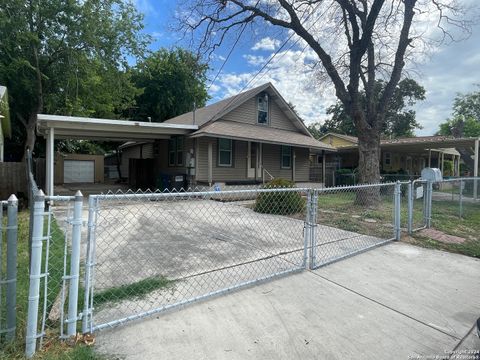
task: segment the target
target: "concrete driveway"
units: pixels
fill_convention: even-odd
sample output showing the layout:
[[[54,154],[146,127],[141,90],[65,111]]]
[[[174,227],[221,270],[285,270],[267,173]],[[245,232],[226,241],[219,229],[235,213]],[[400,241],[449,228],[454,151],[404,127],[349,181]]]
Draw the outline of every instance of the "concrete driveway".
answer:
[[[128,359],[406,359],[413,356],[444,355],[453,350],[480,349],[480,343],[472,334],[474,322],[480,315],[480,260],[459,255],[421,248],[401,243],[392,243],[311,272],[307,271],[196,304],[186,308],[98,333],[97,337],[98,351]]]

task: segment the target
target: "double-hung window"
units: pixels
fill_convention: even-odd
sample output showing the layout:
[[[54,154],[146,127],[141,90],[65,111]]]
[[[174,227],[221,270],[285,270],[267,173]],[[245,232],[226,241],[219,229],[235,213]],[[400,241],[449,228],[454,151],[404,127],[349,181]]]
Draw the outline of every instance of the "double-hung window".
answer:
[[[184,141],[183,137],[173,137],[169,139],[168,148],[168,165],[171,166],[183,166],[184,162]]]
[[[286,169],[287,169],[291,168],[292,162],[292,151],[290,146],[281,146],[281,168]]]
[[[218,166],[229,167],[233,166],[233,142],[231,139],[227,139],[219,138],[218,141]]]
[[[265,93],[261,93],[257,98],[257,123],[260,124],[268,124],[268,107],[269,109],[268,102],[268,95]]]

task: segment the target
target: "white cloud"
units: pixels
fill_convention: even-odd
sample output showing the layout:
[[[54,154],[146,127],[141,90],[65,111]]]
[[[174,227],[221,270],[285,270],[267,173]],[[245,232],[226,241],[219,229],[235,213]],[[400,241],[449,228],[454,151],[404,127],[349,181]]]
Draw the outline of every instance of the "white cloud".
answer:
[[[281,44],[280,40],[268,37],[266,37],[254,44],[254,46],[250,49],[253,50],[259,50],[272,51],[276,49]]]
[[[245,54],[244,56],[243,54],[243,58],[247,60],[247,63],[254,66],[258,66],[261,65],[266,62],[266,61],[265,57],[261,56],[258,56],[249,54]]]

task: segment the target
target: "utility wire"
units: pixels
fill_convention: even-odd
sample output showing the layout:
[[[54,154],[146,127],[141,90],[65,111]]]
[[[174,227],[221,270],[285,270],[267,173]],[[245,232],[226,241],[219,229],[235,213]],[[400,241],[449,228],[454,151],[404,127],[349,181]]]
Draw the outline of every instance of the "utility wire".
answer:
[[[293,37],[297,33],[293,32],[290,35],[275,52],[261,68],[242,88],[239,93],[243,92],[257,77],[272,61],[287,44]],[[236,96],[232,96],[230,101],[219,111],[218,110],[217,114],[223,112],[236,98]],[[320,5],[320,2],[311,13],[307,15],[303,21],[305,22],[309,19],[312,14],[314,14],[317,9]],[[292,49],[299,41],[301,39],[300,37],[292,43],[288,50]],[[306,30],[308,31],[316,24],[314,23]],[[302,52],[306,49],[307,45],[302,51]],[[240,38],[238,36],[237,40]],[[209,121],[213,118],[212,117]]]

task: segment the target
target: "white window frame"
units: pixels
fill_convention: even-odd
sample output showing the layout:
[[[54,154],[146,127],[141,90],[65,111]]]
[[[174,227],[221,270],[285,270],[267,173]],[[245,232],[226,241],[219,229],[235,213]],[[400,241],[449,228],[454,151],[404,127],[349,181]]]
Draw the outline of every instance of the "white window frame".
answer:
[[[292,148],[291,146],[281,145],[281,159],[280,157],[281,167],[283,169],[291,169],[292,167]],[[284,166],[284,157],[288,157],[289,159],[289,166]],[[286,155],[284,152],[286,149],[288,152]]]
[[[269,101],[268,94],[265,93],[263,93],[257,96],[257,111],[256,116],[257,114],[257,124],[262,125],[268,125],[269,123]],[[259,116],[260,112],[265,113],[266,113],[266,121],[264,122],[260,122],[259,120]],[[263,100],[266,105],[266,109],[261,109],[260,106],[260,100]],[[266,94],[266,100],[265,98],[265,94]]]
[[[217,165],[220,167],[233,167],[233,140],[231,139],[222,138],[218,138],[217,145]],[[221,160],[221,152],[229,152],[229,163],[222,163]],[[228,141],[230,145],[230,149],[222,149],[221,146],[221,142],[224,141]]]

